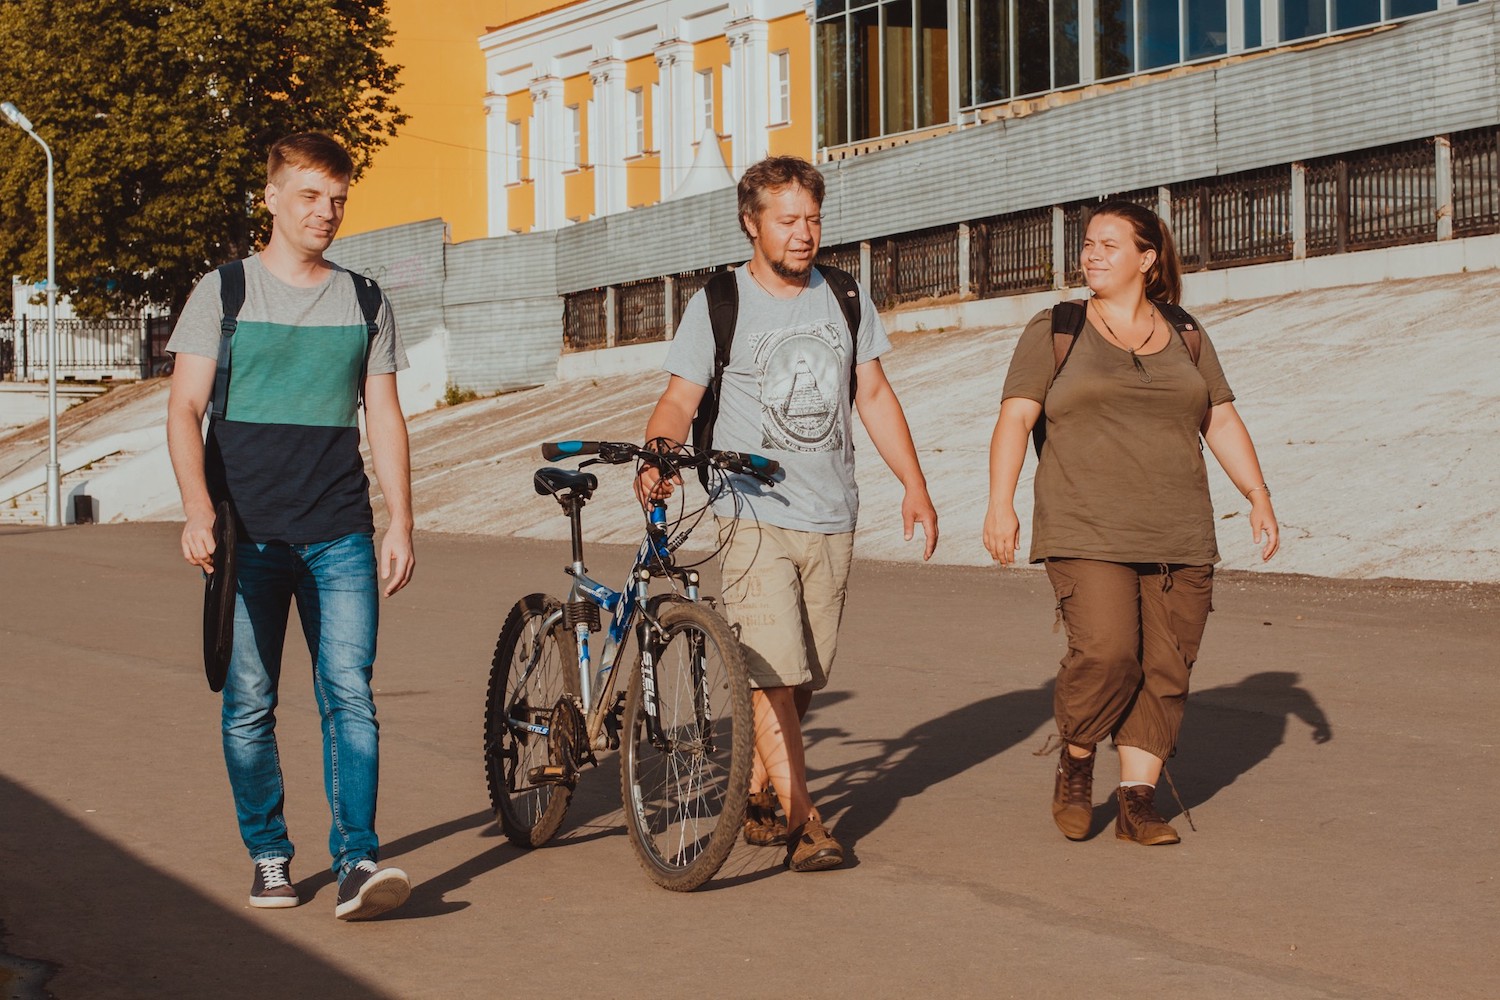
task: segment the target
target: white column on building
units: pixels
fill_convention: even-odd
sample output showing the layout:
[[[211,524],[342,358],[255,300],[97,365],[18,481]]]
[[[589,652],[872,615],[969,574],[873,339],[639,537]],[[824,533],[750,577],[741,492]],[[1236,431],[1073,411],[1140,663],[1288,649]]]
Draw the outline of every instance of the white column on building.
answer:
[[[766,21],[751,17],[745,17],[730,22],[725,29],[730,51],[729,73],[734,83],[724,91],[734,94],[732,108],[733,120],[725,123],[732,137],[732,171],[737,179],[748,166],[764,158],[769,148],[767,128],[769,123],[768,27]]]
[[[530,172],[534,180],[535,212],[535,228],[541,230],[561,228],[566,222],[563,171],[571,164],[563,101],[563,80],[553,75],[537,77],[531,82],[530,91],[533,103],[533,114],[531,130]]]
[[[692,144],[696,138],[693,127],[693,52],[691,44],[674,37],[655,46],[654,55],[659,69],[660,85],[659,89],[660,105],[655,112],[661,119],[663,126],[661,134],[661,197],[666,198],[685,177],[693,159]]]
[[[491,237],[508,234],[508,192],[506,184],[515,152],[508,148],[507,101],[503,95],[489,94],[485,97],[487,159],[486,166],[487,188],[487,231]]]
[[[625,162],[627,131],[631,126],[626,105],[625,65],[622,59],[607,57],[591,62],[589,70],[594,93],[592,123],[592,140],[594,144],[588,155],[594,168],[596,215],[601,216],[625,211],[627,194]]]

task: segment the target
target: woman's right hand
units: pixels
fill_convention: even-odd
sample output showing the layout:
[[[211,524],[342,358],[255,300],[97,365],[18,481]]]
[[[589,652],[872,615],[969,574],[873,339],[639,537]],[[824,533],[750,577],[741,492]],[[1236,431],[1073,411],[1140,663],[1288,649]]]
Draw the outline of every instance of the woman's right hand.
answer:
[[[1003,566],[1013,564],[1019,545],[1020,527],[1019,520],[1012,505],[997,505],[992,502],[986,514],[983,531],[983,544],[993,559]]]

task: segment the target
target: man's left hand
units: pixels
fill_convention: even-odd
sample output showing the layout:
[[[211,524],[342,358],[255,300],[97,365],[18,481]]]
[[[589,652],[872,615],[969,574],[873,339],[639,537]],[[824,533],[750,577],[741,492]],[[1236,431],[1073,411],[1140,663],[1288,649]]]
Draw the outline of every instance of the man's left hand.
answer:
[[[910,541],[913,537],[915,524],[921,524],[924,532],[925,544],[924,561],[930,560],[937,546],[939,534],[937,513],[925,487],[906,489],[902,504],[902,516],[905,540]]]
[[[411,530],[393,527],[387,530],[381,545],[379,560],[381,580],[387,583],[383,592],[385,597],[390,597],[405,587],[410,581],[414,573],[415,561]]]

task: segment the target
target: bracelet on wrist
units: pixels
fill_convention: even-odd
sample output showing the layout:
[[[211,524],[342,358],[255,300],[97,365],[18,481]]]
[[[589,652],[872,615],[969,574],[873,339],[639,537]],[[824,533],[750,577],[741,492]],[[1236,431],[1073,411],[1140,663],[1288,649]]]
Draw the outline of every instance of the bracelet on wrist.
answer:
[[[1248,500],[1252,494],[1258,491],[1263,491],[1267,499],[1270,499],[1272,494],[1268,486],[1264,482],[1260,485],[1252,488],[1246,491],[1244,495]]]

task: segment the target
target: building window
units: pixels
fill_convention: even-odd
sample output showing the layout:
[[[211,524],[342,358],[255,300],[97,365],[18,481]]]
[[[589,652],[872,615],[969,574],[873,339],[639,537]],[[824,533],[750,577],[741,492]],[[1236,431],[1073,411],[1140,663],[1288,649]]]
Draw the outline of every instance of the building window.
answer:
[[[506,184],[518,183],[524,175],[522,160],[523,146],[523,123],[519,120],[511,120],[506,122],[504,160],[504,180]]]
[[[950,42],[946,0],[887,0],[871,5],[868,0],[816,0],[816,50],[819,84],[819,145],[836,145],[948,122],[951,116],[948,104],[948,50]]]
[[[645,98],[644,87],[639,87],[627,91],[628,137],[628,155],[637,156],[642,155],[647,147]]]
[[[698,127],[700,135],[704,132],[714,132],[714,74],[712,68],[696,73],[696,106],[698,110]]]
[[[769,67],[771,124],[785,124],[790,122],[791,100],[790,61],[789,52],[785,50],[771,54]]]
[[[584,162],[583,153],[583,117],[580,105],[568,105],[566,109],[569,144],[570,167],[574,169],[582,167]]]
[[[948,107],[950,52],[959,74],[955,89],[961,108],[973,108],[1076,86],[1085,80],[1107,80],[1228,54],[1231,2],[1242,16],[1244,48],[1253,48],[1367,26],[1436,10],[1440,0],[1278,0],[1280,38],[1268,37],[1261,22],[1261,0],[1049,0],[956,0],[957,23],[949,24],[947,0],[814,0],[818,146],[838,146],[950,122],[956,109]],[[790,91],[785,53],[773,53],[770,66],[771,112],[777,123],[789,117]],[[1083,65],[1082,56],[1089,31],[1093,33],[1093,65]]]

